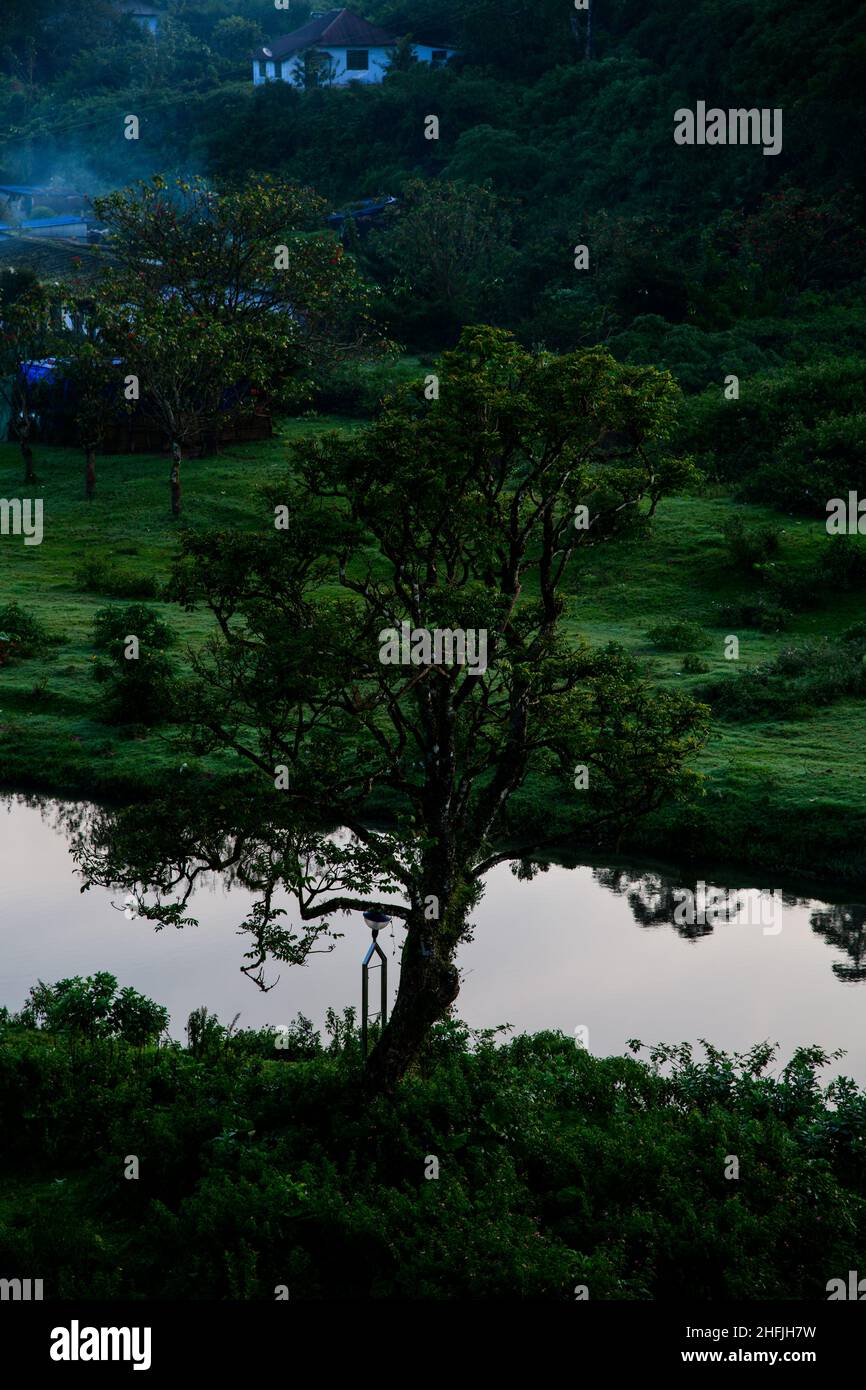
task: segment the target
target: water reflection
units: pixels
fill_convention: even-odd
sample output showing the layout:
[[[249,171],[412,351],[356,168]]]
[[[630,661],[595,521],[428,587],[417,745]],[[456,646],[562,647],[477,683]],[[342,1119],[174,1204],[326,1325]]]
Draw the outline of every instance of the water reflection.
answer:
[[[762,925],[765,931],[774,919],[766,914],[763,905],[770,895],[767,890],[732,888],[696,881],[692,887],[658,871],[635,872],[620,866],[593,869],[594,879],[626,902],[636,924],[643,928],[668,927],[684,939],[695,940],[711,935],[720,925]],[[811,908],[810,927],[830,948],[843,951],[849,960],[830,963],[834,977],[847,984],[863,982],[866,978],[866,904],[830,904],[815,906],[810,899],[781,890],[771,890],[775,901],[786,909]],[[692,914],[694,920],[684,920],[684,897],[700,904],[704,902],[710,905]]]
[[[857,904],[845,905],[838,904],[813,910],[811,917],[811,929],[817,934],[822,936],[827,945],[843,950],[848,957],[848,961],[833,962],[832,969],[835,976],[846,983],[858,983],[866,980],[866,905]]]
[[[589,1028],[589,1049],[600,1055],[625,1052],[628,1037],[671,1043],[709,1037],[718,1047],[740,1051],[766,1038],[779,1041],[782,1060],[801,1044],[848,1049],[840,1070],[866,1083],[866,990],[866,904],[832,903],[785,891],[780,932],[761,924],[758,888],[726,887],[722,876],[705,869],[706,890],[721,887],[721,900],[704,912],[699,880],[648,868],[551,866],[537,875],[502,864],[489,873],[484,896],[472,911],[473,938],[459,949],[462,986],[456,1010],[474,1028],[510,1023],[518,1030]],[[335,919],[342,934],[331,954],[311,958],[304,967],[276,967],[269,976],[273,991],[263,995],[240,973],[249,939],[237,934],[255,902],[255,893],[228,874],[200,878],[190,898],[189,912],[201,925],[154,933],[152,923],[124,916],[124,889],[95,886],[85,894],[69,849],[87,842],[102,821],[92,806],[20,797],[0,801],[0,1004],[19,1010],[32,983],[106,970],[170,1008],[173,1035],[181,1038],[188,1011],[203,1003],[227,1020],[241,1010],[241,1026],[287,1025],[300,1010],[320,1028],[327,1008],[359,1003],[360,962],[370,938],[358,914]],[[402,931],[397,923],[380,939],[389,956],[389,985],[398,985]],[[677,921],[686,889],[696,904],[695,921]],[[289,897],[282,897],[287,929],[296,926]]]

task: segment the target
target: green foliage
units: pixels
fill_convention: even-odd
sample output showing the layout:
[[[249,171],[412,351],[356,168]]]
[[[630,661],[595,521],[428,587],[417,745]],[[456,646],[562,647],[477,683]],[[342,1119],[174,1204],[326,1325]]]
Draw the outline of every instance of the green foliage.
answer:
[[[76,573],[76,581],[81,589],[88,593],[111,594],[119,598],[156,598],[159,594],[160,585],[154,575],[132,572],[118,568],[108,557],[89,553],[78,567]]]
[[[384,282],[397,313],[400,329],[410,340],[447,341],[467,322],[496,322],[505,297],[513,253],[511,249],[511,218],[507,205],[488,188],[456,182],[411,180],[404,186],[401,207],[384,229],[371,232],[366,249],[366,260]]]
[[[866,413],[845,411],[833,411],[809,425],[800,425],[781,440],[775,457],[760,469],[745,485],[742,495],[769,503],[785,510],[826,517],[828,504],[833,497],[847,500],[849,491],[866,492]]]
[[[140,605],[132,605],[123,609],[106,608],[98,611],[94,618],[93,643],[105,656],[101,659],[93,657],[93,678],[106,689],[104,700],[106,716],[110,721],[126,724],[154,725],[168,722],[173,716],[175,697],[174,667],[164,649],[174,641],[170,628],[150,610]]]
[[[689,675],[706,674],[711,669],[709,663],[695,652],[688,652],[684,657],[682,664],[682,669],[685,674]]]
[[[664,651],[687,652],[706,645],[707,635],[699,623],[685,620],[676,620],[658,625],[649,630],[647,635],[650,642],[659,649]]]
[[[724,524],[723,533],[726,546],[736,567],[751,573],[757,566],[766,562],[778,553],[780,539],[778,527],[768,525],[758,526],[748,526],[740,514],[727,518]]]
[[[730,629],[742,626],[755,628],[763,632],[781,632],[790,625],[793,616],[790,610],[768,593],[760,592],[752,596],[716,604],[717,623]]]
[[[0,605],[0,665],[6,665],[12,658],[33,656],[59,640],[44,627],[35,617],[16,602]]]
[[[866,1235],[866,1169],[862,1142],[866,1096],[845,1078],[822,1087],[819,1072],[831,1059],[818,1048],[801,1048],[775,1078],[771,1045],[732,1057],[707,1045],[700,1061],[687,1046],[652,1048],[649,1065],[626,1057],[596,1058],[558,1033],[521,1036],[501,1046],[453,1021],[436,1029],[418,1068],[387,1103],[362,1098],[355,1051],[315,1052],[288,1065],[230,1049],[202,1061],[174,1046],[132,1053],[121,1043],[51,1040],[5,1027],[0,1033],[0,1102],[8,1135],[0,1162],[6,1193],[0,1260],[8,1276],[38,1268],[48,1287],[65,1297],[164,1298],[273,1299],[275,1286],[288,1284],[292,1299],[538,1298],[569,1303],[579,1282],[597,1299],[821,1299],[828,1279],[855,1266]],[[115,1195],[124,1154],[146,1155],[139,1182]],[[733,1151],[753,1177],[747,1185],[724,1181],[725,1156]],[[429,1155],[439,1159],[438,1179],[424,1177]]]
[[[167,1010],[128,986],[118,991],[117,978],[106,972],[100,972],[90,978],[72,977],[48,986],[41,981],[31,989],[19,1020],[27,1027],[40,1028],[50,1033],[85,1038],[89,1040],[114,1038],[138,1047],[154,1042],[168,1027],[169,1018]]]
[[[97,210],[111,232],[111,267],[99,289],[100,338],[139,382],[140,395],[135,407],[178,451],[211,438],[226,421],[251,410],[259,393],[295,402],[304,395],[318,364],[348,359],[373,345],[372,296],[350,257],[323,226],[323,203],[312,191],[270,178],[248,178],[241,186],[217,192],[203,179],[169,181],[158,176],[97,200]],[[179,493],[172,498],[175,514],[180,511]]]
[[[742,482],[745,496],[753,500],[767,500],[790,510],[802,504],[803,488],[796,471],[789,484],[787,472],[775,473],[771,467],[777,454],[795,462],[798,469],[811,469],[808,439],[797,438],[805,432],[825,427],[820,423],[848,413],[864,376],[864,359],[854,356],[838,356],[743,381],[739,401],[725,400],[721,385],[690,400],[685,407],[681,444],[713,478]],[[829,495],[821,479],[821,512]],[[839,426],[828,423],[832,439],[839,440]],[[850,427],[842,424],[842,440]],[[815,510],[815,495],[808,510]],[[811,472],[813,480],[822,475]]]
[[[162,650],[175,644],[175,636],[171,628],[149,608],[139,604],[132,604],[123,608],[109,607],[98,610],[93,620],[93,644],[99,651],[110,651],[124,644],[128,634],[135,634],[142,644]]]
[[[699,688],[699,697],[711,705],[714,715],[721,718],[739,720],[799,718],[808,716],[816,707],[829,704],[841,698],[866,695],[866,669],[855,643],[831,642],[825,639],[783,648],[771,661],[736,675],[721,677]]]

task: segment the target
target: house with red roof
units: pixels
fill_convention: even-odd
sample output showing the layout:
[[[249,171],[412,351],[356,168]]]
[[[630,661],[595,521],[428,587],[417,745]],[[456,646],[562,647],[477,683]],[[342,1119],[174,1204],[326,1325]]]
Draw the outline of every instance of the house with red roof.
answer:
[[[326,86],[345,86],[353,82],[377,83],[383,80],[400,37],[370,23],[346,8],[330,10],[312,17],[308,23],[288,35],[269,42],[253,54],[253,80],[255,85],[280,80],[299,87]],[[411,46],[416,59],[434,66],[445,65],[458,51],[453,44],[429,35],[421,35]]]

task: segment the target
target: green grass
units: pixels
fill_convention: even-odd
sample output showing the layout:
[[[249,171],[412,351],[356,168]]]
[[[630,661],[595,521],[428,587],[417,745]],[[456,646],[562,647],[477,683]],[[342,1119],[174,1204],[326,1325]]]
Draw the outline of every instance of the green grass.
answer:
[[[133,601],[117,595],[111,578],[102,592],[85,592],[79,574],[85,562],[100,558],[127,583],[139,576],[154,577],[160,586],[167,582],[177,545],[178,522],[169,515],[168,459],[152,455],[111,455],[98,458],[97,496],[91,504],[84,499],[83,457],[78,450],[43,447],[37,449],[38,486],[24,489],[18,447],[0,444],[0,497],[42,497],[44,505],[44,538],[41,546],[25,546],[21,537],[0,536],[0,604],[18,602],[64,641],[38,657],[18,660],[0,670],[0,777],[7,785],[121,798],[151,784],[160,772],[178,764],[177,752],[164,732],[129,739],[101,723],[96,705],[101,693],[90,672],[94,653],[91,637],[94,614],[106,604]],[[352,422],[335,416],[283,421],[270,441],[228,447],[215,458],[184,461],[182,478],[184,497],[182,524],[201,528],[246,529],[272,524],[272,513],[266,512],[256,489],[286,473],[289,442],[321,430],[352,428]],[[205,612],[190,613],[145,596],[139,600],[163,615],[177,633],[179,654],[203,641],[211,625]]]
[[[170,516],[165,458],[130,455],[99,458],[97,497],[90,505],[84,499],[82,458],[76,450],[40,448],[37,455],[38,488],[24,491],[18,449],[0,445],[0,497],[39,495],[45,500],[44,543],[27,548],[19,537],[0,537],[0,603],[18,602],[64,640],[46,652],[0,669],[0,777],[6,785],[106,799],[139,795],[188,758],[165,731],[130,734],[100,721],[99,688],[91,678],[93,614],[109,602],[122,602],[111,578],[104,592],[85,592],[79,575],[84,561],[102,558],[126,585],[143,575],[163,584],[169,576],[178,528]],[[811,717],[776,722],[716,723],[699,763],[706,791],[697,804],[667,809],[638,828],[628,843],[640,852],[719,857],[766,871],[866,879],[866,769],[863,758],[863,703],[848,699],[817,709]],[[733,674],[734,663],[724,659],[725,635],[715,605],[759,587],[759,580],[736,573],[722,541],[723,521],[738,509],[752,522],[770,521],[781,528],[780,561],[811,573],[827,540],[822,522],[780,516],[764,508],[736,505],[725,495],[704,495],[664,501],[647,532],[588,552],[572,597],[567,623],[594,643],[619,642],[645,660],[658,684],[692,691],[719,674]],[[184,524],[205,527],[249,529],[270,523],[256,489],[285,472],[289,443],[317,430],[357,428],[358,423],[339,416],[284,421],[270,442],[228,447],[221,456],[184,463]],[[832,595],[820,606],[795,616],[785,633],[733,629],[740,641],[739,672],[766,661],[794,641],[839,635],[862,616],[862,597],[855,592]],[[677,619],[700,624],[707,636],[699,654],[710,668],[707,675],[684,675],[682,653],[657,651],[648,638],[650,628]],[[177,655],[201,643],[210,626],[204,612],[188,614],[157,599],[141,599],[167,618],[179,636]],[[529,802],[545,796],[545,788],[529,785]]]

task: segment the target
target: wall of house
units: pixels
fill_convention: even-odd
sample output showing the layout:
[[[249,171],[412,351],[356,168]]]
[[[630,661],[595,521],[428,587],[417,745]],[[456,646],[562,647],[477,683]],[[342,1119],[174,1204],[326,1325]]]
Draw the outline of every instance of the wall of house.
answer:
[[[385,47],[372,47],[367,50],[369,57],[369,67],[365,70],[348,70],[346,64],[348,48],[333,48],[316,50],[323,55],[327,52],[332,60],[334,75],[330,85],[342,86],[354,81],[365,83],[380,83],[388,69],[392,49]],[[262,85],[265,81],[281,80],[302,86],[304,80],[300,76],[302,57],[294,53],[282,61],[270,61],[265,64],[265,76],[261,76],[259,59],[253,62],[253,80],[255,85]],[[431,62],[433,52],[438,50],[429,45],[415,45],[416,56],[422,61]],[[450,48],[449,57],[457,51]]]
[[[454,48],[445,48],[442,46],[437,46],[418,44],[414,44],[413,49],[416,57],[421,61],[431,63],[433,53],[445,51],[449,58],[455,55],[458,50]]]

